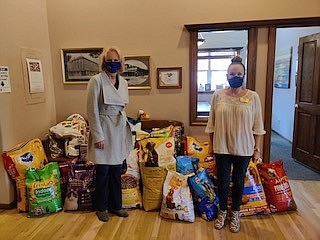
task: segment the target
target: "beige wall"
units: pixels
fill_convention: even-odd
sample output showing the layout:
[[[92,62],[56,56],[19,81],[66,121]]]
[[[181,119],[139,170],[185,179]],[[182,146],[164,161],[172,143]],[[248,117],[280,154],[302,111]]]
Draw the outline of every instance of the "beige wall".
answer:
[[[179,0],[174,1],[168,0],[156,1],[144,0],[134,1],[130,0],[118,1],[100,1],[57,0],[53,1],[47,1],[50,38],[53,61],[53,69],[56,99],[57,119],[62,120],[72,113],[77,112],[85,116],[86,86],[71,86],[63,85],[62,80],[60,53],[61,48],[101,47],[115,45],[121,49],[125,56],[150,56],[152,90],[130,90],[130,102],[127,108],[128,115],[135,118],[138,110],[143,109],[149,113],[153,119],[172,119],[184,121],[187,133],[196,137],[200,140],[206,140],[202,127],[189,127],[189,34],[184,28],[184,24],[223,22],[304,17],[318,16],[320,11],[320,2],[316,0],[309,0],[307,5],[299,0],[282,0],[280,5],[276,0],[265,1],[247,0],[230,3],[218,0],[205,0],[201,1]],[[181,90],[160,90],[156,88],[156,67],[174,67],[180,65],[183,69],[183,86]],[[262,96],[262,102],[264,102],[265,71],[258,69],[257,86],[258,91]],[[261,60],[258,55],[258,66],[265,67],[265,51],[261,48]],[[265,39],[260,46],[264,47]]]
[[[85,115],[86,85],[69,86],[63,85],[62,80],[60,53],[61,48],[101,47],[115,45],[119,46],[126,56],[150,56],[152,90],[130,90],[130,103],[127,108],[128,115],[134,117],[139,109],[143,109],[151,114],[152,119],[172,119],[184,121],[187,133],[203,140],[207,139],[203,132],[203,127],[189,127],[189,33],[182,27],[186,24],[275,19],[319,16],[320,8],[320,0],[308,0],[308,4],[299,0],[274,0],[264,1],[248,0],[227,2],[218,0],[204,0],[200,1],[182,0],[164,0],[160,1],[140,0],[135,1],[129,0],[118,1],[94,0],[89,1],[73,0],[49,0],[45,1],[37,0],[28,1],[18,0],[2,0],[0,18],[1,22],[0,55],[0,64],[9,66],[11,75],[12,93],[0,94],[0,152],[9,148],[19,142],[35,137],[42,137],[49,127],[75,112]],[[22,69],[20,55],[20,47],[25,47],[41,51],[46,91],[45,96],[47,102],[33,105],[26,104],[24,95]],[[174,67],[183,66],[183,86],[181,90],[160,90],[156,88],[156,67]],[[265,68],[266,33],[262,31],[259,36],[260,40],[258,55],[257,88],[264,104]],[[0,171],[0,193],[0,204],[11,202],[13,194],[10,182],[1,164]]]
[[[42,0],[34,0],[30,1],[18,0],[2,0],[0,18],[1,26],[0,49],[0,65],[9,66],[9,75],[10,73],[12,93],[0,93],[0,154],[4,150],[8,150],[16,144],[20,142],[28,140],[35,137],[42,137],[51,125],[56,122],[56,114],[52,76],[52,68],[47,18],[47,11],[46,2]],[[21,60],[21,48],[25,48],[37,50],[41,53],[41,60],[45,85],[45,102],[37,104],[27,104],[26,101],[24,88],[23,71]],[[0,166],[0,204],[7,204],[13,202],[14,190],[1,161]]]

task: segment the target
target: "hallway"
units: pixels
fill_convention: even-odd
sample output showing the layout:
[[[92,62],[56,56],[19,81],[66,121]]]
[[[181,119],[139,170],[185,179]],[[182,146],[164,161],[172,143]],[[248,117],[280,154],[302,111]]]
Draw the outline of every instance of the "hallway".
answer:
[[[278,159],[282,159],[284,163],[284,167],[286,172],[289,179],[290,180],[320,180],[320,173],[314,171],[300,163],[291,157],[292,144],[286,139],[276,133],[276,132],[272,131],[271,138],[270,162],[274,162]]]

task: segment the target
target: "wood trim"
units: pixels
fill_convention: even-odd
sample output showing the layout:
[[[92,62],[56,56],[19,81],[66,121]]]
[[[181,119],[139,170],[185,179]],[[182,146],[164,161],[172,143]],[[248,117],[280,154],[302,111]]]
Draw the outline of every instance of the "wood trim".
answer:
[[[266,84],[265,105],[265,111],[264,122],[266,133],[264,137],[263,148],[263,162],[269,163],[270,161],[270,156],[271,134],[271,127],[272,113],[273,87],[274,65],[275,59],[276,37],[276,28],[274,27],[269,27],[268,41],[267,64]]]
[[[14,201],[8,204],[0,204],[0,209],[12,209],[16,208],[17,204],[16,200],[14,200]]]
[[[189,31],[209,31],[216,30],[214,31],[223,30],[234,30],[265,27],[289,27],[312,26],[319,26],[320,17],[311,17],[309,18],[297,18],[283,19],[263,20],[245,21],[237,22],[217,23],[195,24],[187,24],[183,26]]]
[[[247,88],[253,90],[255,90],[256,68],[257,45],[257,39],[258,29],[256,28],[250,28],[248,31],[248,46],[247,67]],[[249,66],[251,67],[248,68],[248,65]]]

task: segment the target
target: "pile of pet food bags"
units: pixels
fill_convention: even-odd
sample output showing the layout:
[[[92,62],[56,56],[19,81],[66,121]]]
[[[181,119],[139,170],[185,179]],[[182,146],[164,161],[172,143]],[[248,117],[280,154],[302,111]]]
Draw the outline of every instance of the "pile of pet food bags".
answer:
[[[217,175],[214,157],[208,157],[208,143],[199,141],[191,136],[186,137],[184,143],[184,155],[178,155],[174,148],[176,139],[177,131],[173,126],[144,133],[138,126],[133,126],[136,143],[134,149],[127,160],[127,166],[126,173],[122,175],[123,208],[142,207],[145,211],[160,210],[160,216],[170,219],[194,222],[196,214],[209,222],[216,217],[218,210],[218,193],[216,185]],[[292,210],[297,208],[293,198],[288,179],[284,170],[282,160],[269,164],[250,162],[246,174],[244,191],[240,213],[241,216],[262,215],[267,215],[271,213]]]
[[[95,184],[95,165],[90,161],[85,160],[84,148],[86,150],[88,131],[88,126],[84,118],[78,114],[73,114],[65,120],[50,128],[48,139],[49,139],[49,147],[46,152],[42,141],[38,138],[22,143],[18,144],[9,150],[2,153],[2,157],[5,168],[11,178],[15,181],[17,193],[17,207],[20,212],[27,212],[27,217],[34,217],[57,212],[61,210],[92,210],[92,201]],[[53,162],[48,162],[48,159],[53,160]]]
[[[160,216],[170,219],[194,222],[196,214],[209,222],[216,217],[218,209],[218,196],[216,184],[217,176],[214,157],[208,157],[208,143],[199,141],[190,136],[184,138],[181,126],[171,126],[161,129],[154,129],[150,132],[141,130],[141,120],[130,123],[135,146],[123,164],[121,180],[122,192],[122,204],[124,208],[142,208],[146,211],[160,210]],[[17,191],[18,208],[19,212],[27,212],[28,218],[57,212],[63,210],[69,211],[80,210],[93,210],[93,194],[95,187],[95,165],[87,158],[85,152],[89,127],[84,119],[78,114],[73,114],[64,121],[51,128],[49,138],[51,143],[49,149],[45,151],[40,139],[35,139],[15,146],[2,154],[4,166],[11,178],[15,180]],[[282,165],[282,160],[269,164],[260,164],[250,163],[247,171],[241,209],[241,216],[257,215],[296,209],[288,180]],[[55,157],[57,161],[48,162],[48,155],[50,160]],[[67,161],[59,161],[61,157]]]

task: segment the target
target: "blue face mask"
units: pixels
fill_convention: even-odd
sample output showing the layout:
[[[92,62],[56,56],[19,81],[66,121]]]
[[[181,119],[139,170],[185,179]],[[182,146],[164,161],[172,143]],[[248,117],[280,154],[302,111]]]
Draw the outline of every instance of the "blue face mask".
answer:
[[[229,84],[231,88],[238,88],[242,86],[244,78],[243,77],[235,76],[233,77],[232,77],[229,79],[228,80]]]
[[[111,73],[116,73],[119,69],[120,71],[121,65],[121,63],[119,62],[106,62],[105,61],[104,66],[107,70],[107,71]]]

